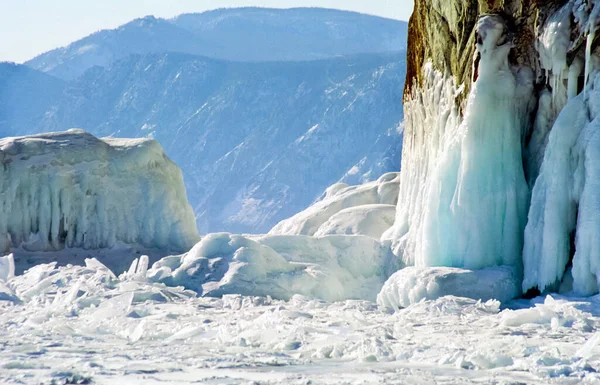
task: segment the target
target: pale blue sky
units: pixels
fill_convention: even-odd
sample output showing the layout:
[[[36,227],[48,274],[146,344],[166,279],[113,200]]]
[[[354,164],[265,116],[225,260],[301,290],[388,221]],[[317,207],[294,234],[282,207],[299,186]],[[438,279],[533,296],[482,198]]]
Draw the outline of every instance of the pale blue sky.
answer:
[[[314,6],[350,10],[407,21],[412,11],[412,0],[225,0],[40,0],[0,0],[0,61],[8,61],[23,62],[43,52],[62,46],[86,36],[98,30],[114,28],[136,18],[148,15],[169,18],[182,13],[196,12],[225,7],[252,6],[286,8],[293,7]]]

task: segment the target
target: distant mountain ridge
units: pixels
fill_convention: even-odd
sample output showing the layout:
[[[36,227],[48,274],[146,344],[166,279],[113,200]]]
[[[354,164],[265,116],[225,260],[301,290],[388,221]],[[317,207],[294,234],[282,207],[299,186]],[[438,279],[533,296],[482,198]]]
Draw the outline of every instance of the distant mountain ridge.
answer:
[[[162,52],[139,53],[139,48],[160,42],[167,44],[169,39],[148,43],[146,37],[199,15],[185,15],[170,21],[151,18],[139,19],[105,35],[106,44],[121,48],[120,54],[100,66],[96,63],[69,81],[50,76],[53,71],[85,64],[86,54],[66,60],[58,67],[43,73],[22,65],[0,64],[0,80],[11,86],[0,88],[0,137],[81,128],[97,136],[150,137],[159,140],[168,156],[180,166],[201,233],[224,231],[243,233],[266,232],[275,224],[310,205],[325,188],[336,182],[359,183],[377,179],[381,174],[399,169],[402,136],[398,126],[403,117],[401,94],[405,75],[404,52],[357,53],[314,60],[234,61],[176,52],[186,39],[176,40]],[[292,20],[306,18],[306,13],[314,12],[325,15],[310,28],[317,30],[328,23],[326,14],[344,11],[302,10],[269,10],[279,13],[278,23],[292,25]],[[230,22],[246,12],[255,17],[256,9],[213,11],[206,17],[222,25],[220,15]],[[341,46],[350,47],[359,27],[338,36]],[[98,39],[100,32],[53,53],[83,48],[92,38]],[[298,45],[297,52],[306,55],[308,51]],[[225,41],[214,38],[210,43],[216,45]],[[398,29],[399,40],[406,38]],[[288,36],[278,43],[283,46]]]
[[[102,30],[67,46],[44,53],[25,63],[30,67],[66,80],[72,80],[93,66],[106,66],[131,54],[142,54],[166,52],[178,52],[234,61],[305,61],[359,53],[378,53],[403,50],[406,46],[407,26],[405,22],[346,11],[316,8],[271,9],[267,8],[227,8],[195,14],[185,14],[169,20],[149,16],[135,20],[113,30]]]

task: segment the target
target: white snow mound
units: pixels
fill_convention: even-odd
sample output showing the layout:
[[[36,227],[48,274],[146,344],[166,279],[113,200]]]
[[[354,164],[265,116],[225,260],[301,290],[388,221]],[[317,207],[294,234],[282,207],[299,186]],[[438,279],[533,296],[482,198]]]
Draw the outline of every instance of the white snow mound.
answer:
[[[406,307],[424,300],[432,300],[449,295],[486,301],[494,299],[504,303],[520,295],[520,281],[516,269],[508,266],[499,266],[476,270],[468,270],[456,268],[440,267],[407,267],[393,274],[384,285],[377,298],[377,303],[383,307],[397,309]]]
[[[376,239],[379,239],[383,233],[393,225],[395,217],[396,209],[395,205],[376,204],[371,205],[364,205],[345,209],[335,214],[326,221],[317,231],[314,235],[317,237],[334,234],[343,234],[366,235]]]
[[[297,294],[329,301],[349,299],[362,299],[374,301],[385,280],[399,267],[391,251],[370,237],[333,235],[320,238],[304,236],[269,236],[253,239],[244,236],[225,233],[208,234],[190,252],[180,256],[166,257],[154,264],[147,274],[154,282],[162,282],[170,286],[180,285],[206,296],[221,296],[227,294],[236,294],[256,296],[269,296],[279,299],[288,299]]]
[[[323,200],[317,202],[301,212],[288,219],[279,222],[269,233],[280,235],[316,235],[337,234],[376,235],[382,225],[390,221],[387,219],[388,213],[382,213],[385,217],[378,220],[367,219],[360,224],[362,217],[367,215],[367,211],[372,211],[373,207],[367,208],[350,213],[346,212],[343,217],[358,225],[355,231],[350,230],[354,225],[347,227],[340,226],[340,218],[336,219],[319,230],[329,219],[343,210],[368,205],[397,205],[400,179],[399,173],[386,173],[376,181],[356,186],[350,186],[340,183],[332,185],[327,189]],[[367,225],[371,223],[374,227]],[[357,214],[356,219],[353,214]]]
[[[81,129],[62,132],[0,139],[0,198],[0,251],[19,247],[34,251],[47,251],[78,247],[88,249],[108,248],[118,243],[135,244],[150,247],[188,250],[199,239],[192,209],[188,202],[180,169],[168,158],[156,141],[145,139],[133,139],[97,138]]]

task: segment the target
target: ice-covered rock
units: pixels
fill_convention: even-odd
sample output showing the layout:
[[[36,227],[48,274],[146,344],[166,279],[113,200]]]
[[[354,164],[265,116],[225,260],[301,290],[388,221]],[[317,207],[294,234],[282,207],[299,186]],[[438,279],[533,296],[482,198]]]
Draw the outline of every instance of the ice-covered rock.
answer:
[[[168,158],[156,141],[145,139],[132,139],[98,138],[81,130],[71,130],[63,132],[0,139],[0,233],[0,251],[16,248],[38,251],[59,250],[66,248],[80,248],[89,249],[108,248],[120,243],[183,251],[188,250],[199,239],[192,209],[188,203],[180,169]]]
[[[445,296],[453,296],[485,301],[494,299],[504,303],[520,295],[520,278],[516,268],[508,266],[497,266],[479,270],[469,270],[445,267],[407,267],[393,274],[384,285],[377,297],[377,303],[382,307],[397,309],[417,303],[423,300],[433,300]]]
[[[424,94],[414,93],[406,104],[407,108],[399,202],[394,228],[385,234],[383,238],[392,240],[395,253],[403,258],[406,264],[420,266],[447,266],[476,269],[499,265],[521,266],[521,254],[529,193],[522,165],[522,136],[529,124],[532,89],[532,74],[529,69],[509,66],[508,55],[514,45],[506,23],[500,16],[489,15],[481,18],[477,25],[478,77],[468,96],[464,119],[458,120],[455,99],[460,90],[429,67]],[[428,126],[423,134],[423,126]]]
[[[376,181],[354,186],[348,186],[341,183],[335,184],[327,189],[322,200],[318,201],[303,211],[278,223],[268,234],[280,235],[284,234],[291,235],[322,235],[336,233],[342,233],[349,234],[349,229],[355,229],[354,234],[374,235],[389,221],[387,217],[389,213],[389,208],[377,207],[359,207],[371,205],[396,205],[398,197],[399,173],[386,173]],[[378,218],[374,224],[369,218],[374,219],[372,214],[368,213],[374,210],[382,212],[383,218]],[[353,211],[344,213],[342,217],[334,218],[335,215],[348,208],[357,208]],[[351,220],[346,224],[340,223],[340,220]],[[345,225],[349,226],[342,230]],[[327,223],[331,218],[332,222]]]
[[[332,301],[348,299],[360,299],[375,300],[376,296],[386,279],[399,267],[396,259],[386,247],[370,237],[334,235],[319,238],[297,235],[271,235],[253,239],[244,236],[225,233],[208,234],[190,252],[178,257],[167,257],[155,263],[148,273],[151,280],[165,283],[171,286],[178,285],[194,290],[205,296],[220,296],[226,294],[237,294],[289,299],[295,294]]]
[[[541,291],[547,289],[557,290],[569,265],[572,264],[573,290],[580,294],[593,294],[598,292],[598,278],[600,274],[600,259],[598,238],[600,234],[600,198],[598,194],[600,185],[600,73],[592,73],[586,96],[582,94],[570,99],[558,117],[549,135],[548,143],[539,176],[533,190],[528,222],[525,233],[523,290],[536,287]]]

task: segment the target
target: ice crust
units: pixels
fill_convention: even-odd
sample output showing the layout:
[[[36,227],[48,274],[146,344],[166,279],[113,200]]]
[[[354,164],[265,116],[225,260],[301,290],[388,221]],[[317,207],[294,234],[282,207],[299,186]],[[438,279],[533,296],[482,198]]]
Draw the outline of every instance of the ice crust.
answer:
[[[81,130],[0,139],[0,243],[0,251],[21,247],[27,250],[44,251],[78,247],[87,249],[110,248],[119,242],[184,251],[192,247],[199,240],[192,209],[188,203],[180,169],[168,159],[157,141],[145,139],[99,139]]]
[[[478,270],[469,270],[445,267],[407,267],[393,274],[386,282],[377,298],[377,303],[381,306],[397,310],[425,300],[434,300],[448,295],[485,301],[496,300],[505,303],[520,295],[520,275],[516,268],[511,266],[499,266]]]

